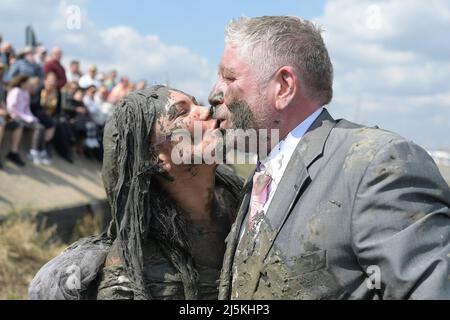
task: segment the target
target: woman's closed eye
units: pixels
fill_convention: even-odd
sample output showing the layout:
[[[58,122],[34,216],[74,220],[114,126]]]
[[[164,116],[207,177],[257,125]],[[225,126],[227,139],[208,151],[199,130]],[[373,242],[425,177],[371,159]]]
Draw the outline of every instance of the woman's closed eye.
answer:
[[[170,122],[171,121],[174,120],[179,117],[185,116],[188,112],[188,110],[179,103],[176,103],[169,107],[168,113]]]

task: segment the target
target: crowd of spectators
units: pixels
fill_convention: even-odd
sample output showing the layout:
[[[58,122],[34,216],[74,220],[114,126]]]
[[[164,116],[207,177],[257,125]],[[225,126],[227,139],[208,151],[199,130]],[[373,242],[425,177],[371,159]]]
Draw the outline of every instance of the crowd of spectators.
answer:
[[[126,75],[117,80],[118,76],[116,69],[105,73],[99,72],[96,65],[89,66],[85,74],[79,61],[72,60],[66,69],[62,62],[63,51],[56,46],[48,53],[44,46],[26,47],[17,52],[10,43],[0,41],[0,149],[6,129],[11,131],[10,149],[6,156],[7,160],[19,166],[25,166],[28,160],[35,165],[51,165],[54,152],[73,164],[75,154],[102,161],[102,139],[103,127],[112,113],[115,104],[130,91],[145,88],[148,84],[144,81],[133,83]],[[25,160],[20,156],[19,151],[24,130],[31,130],[31,146]],[[0,170],[3,164],[0,158]]]

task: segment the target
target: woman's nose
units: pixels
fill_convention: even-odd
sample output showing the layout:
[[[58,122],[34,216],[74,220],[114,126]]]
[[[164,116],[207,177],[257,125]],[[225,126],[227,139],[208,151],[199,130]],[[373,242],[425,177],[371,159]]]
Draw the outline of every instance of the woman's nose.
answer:
[[[221,90],[218,84],[216,84],[212,90],[208,98],[208,102],[213,106],[219,105],[224,103],[224,96],[222,88]]]
[[[204,129],[208,130],[209,129],[213,129],[217,128],[218,124],[216,119],[212,119],[210,116],[210,107],[202,106],[198,106],[194,107],[197,108],[196,112],[198,116],[198,121],[202,121],[202,125]]]
[[[198,108],[198,112],[199,120],[201,121],[205,121],[209,119],[210,117],[210,107],[204,106],[199,106]]]

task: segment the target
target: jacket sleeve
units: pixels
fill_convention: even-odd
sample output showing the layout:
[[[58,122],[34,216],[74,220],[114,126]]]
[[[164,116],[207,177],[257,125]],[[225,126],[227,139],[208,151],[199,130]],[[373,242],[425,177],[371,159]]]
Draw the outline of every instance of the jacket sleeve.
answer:
[[[379,289],[379,295],[384,299],[450,299],[450,190],[432,159],[423,149],[412,143],[404,140],[395,140],[386,144],[374,155],[359,183],[352,210],[352,245],[360,265],[376,285],[376,278],[373,278],[374,272],[378,273],[380,286],[372,289]]]

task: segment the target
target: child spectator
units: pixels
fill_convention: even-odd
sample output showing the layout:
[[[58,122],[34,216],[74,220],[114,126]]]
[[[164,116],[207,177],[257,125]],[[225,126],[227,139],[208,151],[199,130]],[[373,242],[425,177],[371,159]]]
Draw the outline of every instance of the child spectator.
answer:
[[[26,165],[25,164],[18,154],[18,144],[20,143],[23,131],[23,127],[33,128],[32,146],[29,153],[29,157],[33,162],[35,164],[40,164],[39,147],[44,128],[37,118],[33,115],[30,109],[30,91],[32,90],[32,86],[28,76],[21,75],[13,78],[10,84],[10,90],[7,95],[7,110],[12,120],[11,124],[16,131],[19,128],[15,141],[17,144],[7,156],[7,159],[20,166]]]

